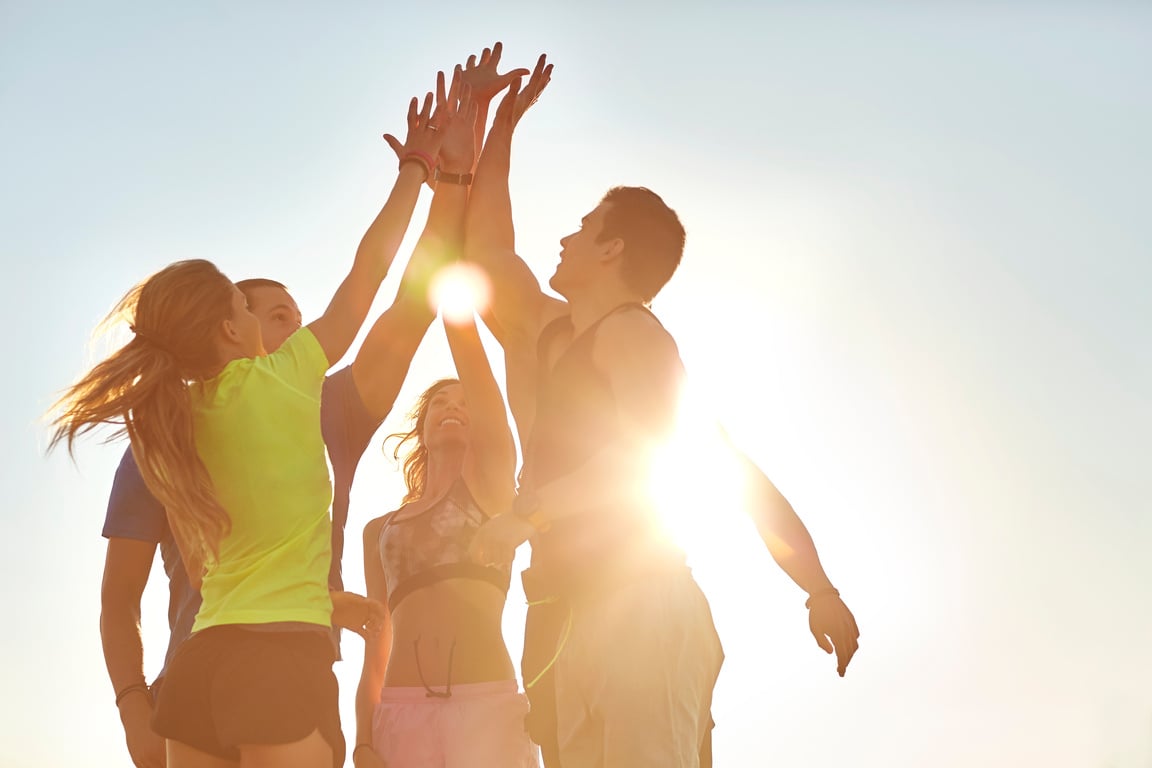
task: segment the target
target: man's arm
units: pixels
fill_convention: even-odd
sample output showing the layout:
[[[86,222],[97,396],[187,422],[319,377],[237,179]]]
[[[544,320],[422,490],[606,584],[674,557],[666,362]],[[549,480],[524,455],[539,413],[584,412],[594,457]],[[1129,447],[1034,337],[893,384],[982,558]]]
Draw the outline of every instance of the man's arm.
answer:
[[[135,766],[139,768],[158,768],[166,765],[164,739],[153,732],[150,725],[152,702],[143,670],[143,647],[140,627],[142,594],[150,573],[156,548],[156,543],[123,538],[109,537],[101,591],[100,635],[107,669],[115,694],[129,752]]]
[[[444,117],[440,109],[435,115],[431,114],[432,94],[428,93],[421,113],[416,111],[416,98],[410,102],[406,143],[397,151],[401,158],[398,176],[388,200],[365,234],[357,250],[352,268],[337,290],[324,314],[308,326],[323,349],[330,365],[344,356],[361,327],[407,230],[421,186],[426,179],[439,150],[440,140],[439,126]],[[392,139],[389,143],[396,149],[399,143]]]
[[[359,394],[369,413],[382,421],[391,411],[416,351],[436,314],[429,297],[429,288],[440,269],[459,258],[462,250],[463,220],[469,194],[468,185],[441,181],[436,186],[427,223],[406,268],[392,306],[381,315],[370,330],[353,364],[352,374]],[[438,77],[436,98],[446,118],[440,154],[441,171],[459,176],[471,172],[474,163],[473,126],[477,116],[477,106],[461,83],[461,69],[457,67],[449,90],[445,94],[443,76]]]
[[[515,240],[508,180],[512,137],[517,122],[548,83],[552,65],[546,65],[542,55],[523,92],[519,88],[519,77],[514,81],[498,108],[478,163],[465,223],[465,258],[485,270],[492,285],[492,313],[506,337],[513,335],[523,340],[535,340],[544,324],[567,311],[565,303],[545,295],[531,270],[515,253]]]
[[[828,653],[836,653],[838,674],[842,677],[858,646],[859,630],[854,617],[833,586],[822,565],[810,533],[791,505],[759,467],[724,435],[725,441],[741,468],[745,486],[746,508],[774,561],[795,583],[808,593],[809,627],[819,646]]]

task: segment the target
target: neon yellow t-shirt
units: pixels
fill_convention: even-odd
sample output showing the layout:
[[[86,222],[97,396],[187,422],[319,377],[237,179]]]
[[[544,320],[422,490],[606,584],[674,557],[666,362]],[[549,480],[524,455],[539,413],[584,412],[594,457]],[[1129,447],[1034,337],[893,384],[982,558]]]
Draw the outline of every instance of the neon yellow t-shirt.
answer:
[[[320,423],[320,396],[328,361],[313,333],[306,327],[295,332],[277,351],[267,356],[232,360],[217,377],[191,387],[194,433],[197,450],[213,482],[215,494],[231,518],[231,531],[220,543],[218,562],[210,564],[201,584],[202,604],[193,627],[194,632],[216,625],[297,622],[330,626],[332,606],[327,583],[331,557],[331,485]]]

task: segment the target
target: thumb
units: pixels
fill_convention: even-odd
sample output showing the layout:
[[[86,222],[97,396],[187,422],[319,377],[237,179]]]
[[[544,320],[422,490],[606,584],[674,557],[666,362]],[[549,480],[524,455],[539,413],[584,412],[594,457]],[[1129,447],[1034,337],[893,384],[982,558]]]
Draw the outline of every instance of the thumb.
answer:
[[[393,151],[397,156],[398,159],[402,157],[404,146],[397,138],[390,134],[384,134],[383,137]]]
[[[818,646],[828,654],[832,654],[834,650],[832,643],[824,634],[816,631],[813,631],[812,633],[817,642]]]
[[[493,84],[497,92],[508,86],[512,81],[530,75],[530,70],[523,68],[519,68],[510,71],[498,77]]]
[[[510,114],[516,101],[517,95],[519,94],[521,83],[521,77],[516,77],[510,81],[510,85],[497,110],[497,116],[507,118]]]

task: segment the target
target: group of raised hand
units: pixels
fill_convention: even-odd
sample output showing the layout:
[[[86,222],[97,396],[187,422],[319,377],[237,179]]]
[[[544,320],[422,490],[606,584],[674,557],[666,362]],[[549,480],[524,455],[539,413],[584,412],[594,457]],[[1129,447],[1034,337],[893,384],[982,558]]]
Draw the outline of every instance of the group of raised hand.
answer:
[[[492,130],[511,131],[549,83],[552,71],[545,54],[541,54],[534,69],[518,68],[503,73],[499,72],[503,44],[497,42],[490,48],[485,48],[479,56],[471,55],[464,65],[456,64],[449,83],[443,70],[437,73],[435,92],[428,91],[422,100],[414,96],[410,101],[407,116],[407,133],[402,143],[395,135],[387,133],[382,136],[397,156],[399,163],[418,162],[425,168],[429,185],[434,187],[439,177],[450,174],[454,181],[473,172],[482,146],[490,102],[501,92],[506,92],[495,113]]]

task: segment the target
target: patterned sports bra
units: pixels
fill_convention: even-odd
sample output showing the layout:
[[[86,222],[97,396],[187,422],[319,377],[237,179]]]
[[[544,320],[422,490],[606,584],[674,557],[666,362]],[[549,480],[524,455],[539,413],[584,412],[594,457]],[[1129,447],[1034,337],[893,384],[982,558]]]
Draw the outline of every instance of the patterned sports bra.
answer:
[[[396,518],[403,509],[390,513],[385,519],[378,542],[381,561],[387,585],[389,610],[393,610],[406,596],[423,587],[449,578],[469,578],[488,582],[506,594],[509,586],[511,562],[498,567],[478,565],[469,558],[468,551],[476,530],[490,518],[476,503],[463,480],[458,478],[445,496],[420,513],[407,517]]]

